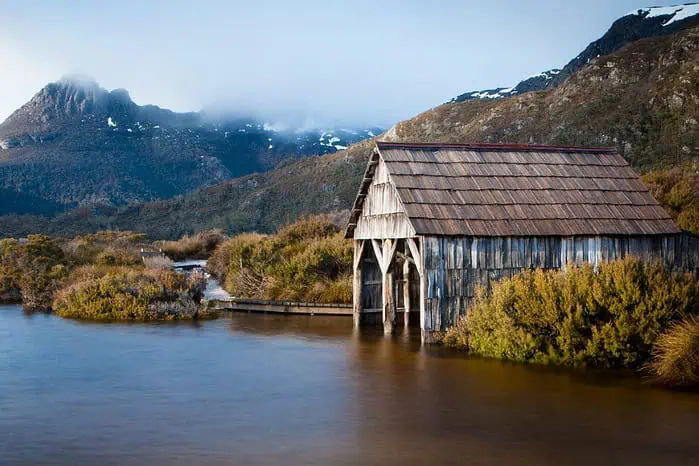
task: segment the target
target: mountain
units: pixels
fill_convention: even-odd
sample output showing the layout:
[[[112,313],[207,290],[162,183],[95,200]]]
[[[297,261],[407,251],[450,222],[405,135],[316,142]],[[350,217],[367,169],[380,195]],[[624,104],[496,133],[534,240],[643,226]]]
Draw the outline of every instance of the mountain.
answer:
[[[382,132],[377,128],[280,130],[267,123],[248,118],[214,119],[203,113],[177,113],[151,105],[137,106],[124,89],[108,91],[89,78],[69,77],[48,85],[0,125],[0,196],[4,201],[0,206],[0,214],[15,213],[55,214],[82,205],[119,205],[171,197],[204,186],[250,173],[267,170],[286,158],[333,153],[361,140]]]
[[[593,58],[559,85],[545,90],[492,99],[473,99],[445,104],[398,124],[379,137],[386,140],[436,142],[503,142],[600,146],[615,145],[638,170],[645,171],[654,168],[675,167],[699,157],[699,25],[670,33],[633,41],[610,54]],[[328,212],[340,216],[348,214],[374,143],[368,139],[339,152],[321,157],[284,161],[270,171],[226,181],[171,199],[121,207],[82,207],[52,219],[35,216],[7,216],[0,221],[0,235],[22,235],[33,232],[71,235],[78,232],[105,229],[128,229],[146,232],[154,238],[172,237],[218,226],[230,233],[253,230],[267,232],[301,215]],[[697,197],[699,186],[683,186],[681,197]],[[677,193],[668,188],[668,196],[678,198]]]
[[[475,99],[493,99],[509,97],[535,91],[540,91],[556,87],[565,82],[568,78],[595,59],[613,53],[630,43],[641,39],[669,35],[699,25],[699,4],[687,4],[675,6],[646,8],[634,10],[615,21],[605,35],[588,45],[586,49],[567,64],[561,69],[553,69],[525,79],[513,87],[468,92],[451,99],[451,103]]]
[[[475,99],[442,105],[394,126],[385,134],[384,139],[409,142],[426,141],[442,142],[459,141],[530,143],[581,146],[616,146],[621,154],[636,168],[642,170],[675,165],[699,155],[699,25],[673,34],[636,41],[614,53],[594,59],[558,86],[547,90],[497,99]]]

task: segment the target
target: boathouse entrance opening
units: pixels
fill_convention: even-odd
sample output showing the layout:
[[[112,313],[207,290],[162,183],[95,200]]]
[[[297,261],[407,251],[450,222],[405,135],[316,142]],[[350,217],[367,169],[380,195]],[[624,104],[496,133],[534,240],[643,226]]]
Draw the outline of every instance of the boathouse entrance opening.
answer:
[[[355,293],[359,292],[358,301],[361,305],[359,309],[355,309],[355,324],[363,326],[384,326],[386,331],[390,332],[397,328],[420,327],[420,276],[407,239],[397,239],[384,241],[368,240],[358,241],[355,250],[357,265],[355,269]]]

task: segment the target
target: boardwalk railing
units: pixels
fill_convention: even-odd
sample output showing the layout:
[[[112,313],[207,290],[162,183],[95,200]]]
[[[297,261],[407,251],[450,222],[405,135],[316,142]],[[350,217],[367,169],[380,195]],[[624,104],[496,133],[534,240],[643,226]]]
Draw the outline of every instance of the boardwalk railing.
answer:
[[[209,300],[209,305],[218,310],[229,311],[257,312],[287,314],[353,316],[353,309],[352,304],[331,304],[283,301],[254,300],[250,299],[231,298],[227,299],[219,299]]]

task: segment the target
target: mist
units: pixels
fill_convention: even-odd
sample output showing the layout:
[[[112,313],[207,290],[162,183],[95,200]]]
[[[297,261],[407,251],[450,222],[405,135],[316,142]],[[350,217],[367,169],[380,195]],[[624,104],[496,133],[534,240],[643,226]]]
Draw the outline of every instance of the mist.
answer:
[[[630,0],[574,2],[551,0],[534,2],[494,1],[479,3],[463,1],[364,1],[345,2],[297,1],[230,2],[209,0],[188,3],[159,1],[141,2],[128,0],[110,4],[90,2],[4,2],[0,16],[0,121],[32,97],[42,86],[69,73],[89,74],[107,89],[126,88],[138,104],[153,104],[179,111],[229,112],[296,126],[356,124],[387,126],[440,104],[465,91],[515,85],[520,79],[554,67],[561,67],[589,43],[604,33],[615,19],[634,9],[645,6],[647,2]]]

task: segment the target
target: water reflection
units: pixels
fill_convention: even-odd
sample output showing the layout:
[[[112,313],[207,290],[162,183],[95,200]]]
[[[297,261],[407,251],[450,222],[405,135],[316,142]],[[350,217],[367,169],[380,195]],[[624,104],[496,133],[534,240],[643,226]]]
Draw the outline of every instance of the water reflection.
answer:
[[[315,340],[347,340],[352,333],[352,318],[345,316],[325,316],[291,315],[252,313],[228,312],[226,315],[231,331],[267,337],[291,337]]]
[[[387,465],[450,464],[497,465],[588,464],[692,464],[699,458],[699,395],[651,389],[634,378],[610,377],[609,373],[554,371],[474,359],[443,349],[421,346],[416,335],[383,336],[382,329],[353,331],[351,318],[236,314],[230,319],[193,325],[107,325],[85,324],[48,317],[25,318],[17,307],[0,310],[0,464],[218,464],[382,464]]]

